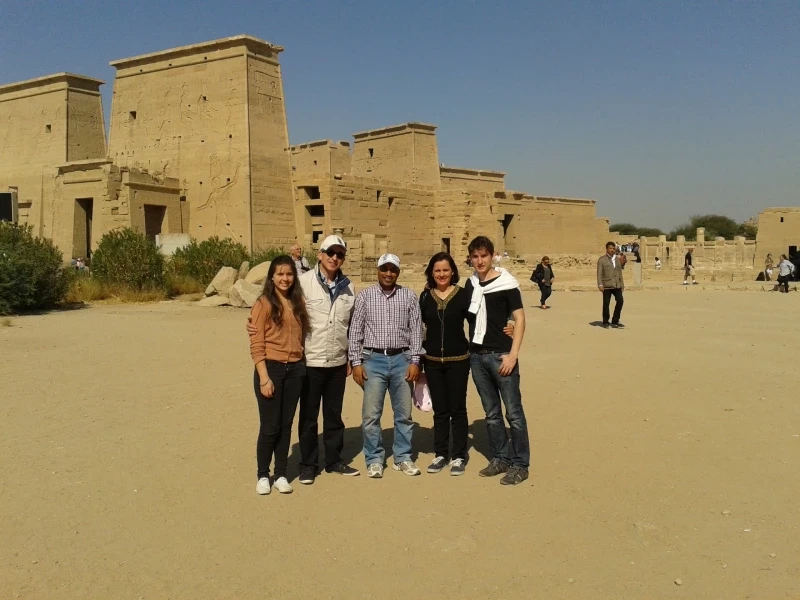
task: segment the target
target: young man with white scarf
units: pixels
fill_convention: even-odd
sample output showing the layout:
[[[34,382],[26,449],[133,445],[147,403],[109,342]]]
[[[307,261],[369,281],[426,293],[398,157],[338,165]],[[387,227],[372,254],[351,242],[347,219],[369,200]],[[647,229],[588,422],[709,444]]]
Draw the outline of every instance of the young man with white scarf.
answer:
[[[470,259],[475,272],[464,287],[471,296],[470,311],[470,364],[472,377],[484,408],[491,453],[490,464],[478,473],[485,478],[505,473],[500,483],[504,485],[517,485],[527,479],[530,460],[530,448],[526,418],[522,404],[518,358],[525,329],[525,315],[518,281],[505,269],[493,266],[494,244],[486,236],[479,236],[472,240],[468,247]],[[515,320],[513,339],[508,337],[503,330],[511,316]],[[503,419],[502,403],[511,432],[510,444]]]

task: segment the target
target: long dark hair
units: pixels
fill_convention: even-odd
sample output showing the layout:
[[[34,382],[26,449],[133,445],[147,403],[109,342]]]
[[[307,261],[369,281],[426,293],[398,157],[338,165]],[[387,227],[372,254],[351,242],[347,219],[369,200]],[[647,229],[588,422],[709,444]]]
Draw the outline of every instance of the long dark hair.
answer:
[[[453,273],[451,277],[451,284],[454,285],[458,283],[459,279],[458,269],[454,260],[450,254],[446,252],[439,252],[431,257],[425,272],[429,289],[434,289],[436,285],[433,274],[434,265],[438,262],[445,260],[448,262]]]
[[[288,292],[287,299],[292,306],[292,310],[301,325],[303,337],[308,333],[310,326],[303,293],[299,282],[297,269],[293,258],[287,255],[280,255],[272,260],[264,284],[262,294],[270,304],[272,320],[278,329],[283,325],[283,306],[278,297],[280,293],[274,286],[273,276],[279,266],[289,266],[294,276],[294,281]]]

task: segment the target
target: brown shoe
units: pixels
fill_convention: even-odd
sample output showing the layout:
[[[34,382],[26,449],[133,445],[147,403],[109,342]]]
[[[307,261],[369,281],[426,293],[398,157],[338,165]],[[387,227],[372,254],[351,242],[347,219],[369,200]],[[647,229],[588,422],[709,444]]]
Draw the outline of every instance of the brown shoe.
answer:
[[[528,469],[523,467],[511,466],[505,476],[501,479],[500,483],[503,485],[517,485],[528,479],[529,476]]]
[[[503,462],[498,459],[493,459],[485,468],[479,471],[479,475],[483,477],[492,477],[509,471],[509,465]]]

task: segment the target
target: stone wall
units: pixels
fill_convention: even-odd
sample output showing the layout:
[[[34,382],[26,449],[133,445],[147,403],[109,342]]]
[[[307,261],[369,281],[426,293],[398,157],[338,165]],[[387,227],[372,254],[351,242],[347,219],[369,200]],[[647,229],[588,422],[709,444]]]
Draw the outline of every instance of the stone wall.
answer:
[[[350,143],[346,141],[334,142],[330,140],[321,140],[290,147],[293,174],[299,176],[318,174],[346,174],[350,172]]]
[[[731,240],[720,237],[711,240],[705,240],[705,228],[697,228],[696,241],[686,241],[685,236],[677,236],[677,241],[667,241],[664,235],[657,238],[642,237],[639,239],[641,259],[645,270],[655,270],[655,257],[661,258],[662,270],[680,270],[684,268],[685,255],[690,248],[694,248],[693,257],[693,265],[698,269],[718,269],[723,267],[740,268],[753,268],[756,251],[756,240],[747,240],[740,235]]]
[[[353,153],[351,159],[351,174],[358,177],[371,178],[413,184],[420,184],[435,187],[439,185],[439,173],[438,150],[435,133],[436,126],[420,123],[408,123],[399,125],[361,132],[353,134],[354,140]]]
[[[795,247],[795,251],[800,248],[800,207],[792,207],[790,208],[770,208],[760,213],[758,219],[757,250],[754,260],[757,268],[763,268],[767,254],[771,253],[775,266],[779,262],[781,253],[789,256],[791,247]]]

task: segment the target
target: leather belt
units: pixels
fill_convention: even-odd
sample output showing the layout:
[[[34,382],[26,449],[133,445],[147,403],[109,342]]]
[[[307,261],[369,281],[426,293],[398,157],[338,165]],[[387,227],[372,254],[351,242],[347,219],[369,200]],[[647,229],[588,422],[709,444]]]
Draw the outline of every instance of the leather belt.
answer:
[[[409,349],[408,347],[393,349],[386,349],[366,347],[364,349],[368,351],[378,353],[387,356],[393,356],[401,354]]]

